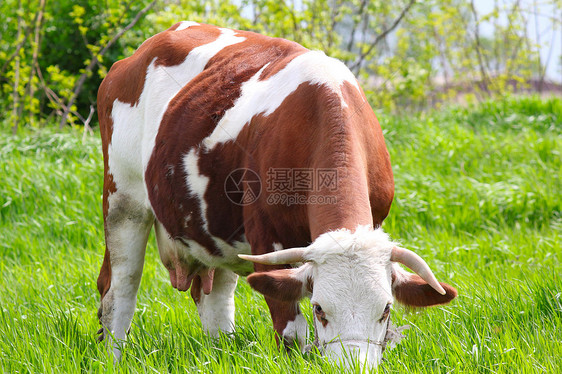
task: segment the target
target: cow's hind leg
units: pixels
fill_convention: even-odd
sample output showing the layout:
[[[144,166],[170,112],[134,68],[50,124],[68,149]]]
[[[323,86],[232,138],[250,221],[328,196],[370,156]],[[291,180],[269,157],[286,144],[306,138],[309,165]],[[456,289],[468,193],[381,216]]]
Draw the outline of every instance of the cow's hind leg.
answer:
[[[107,200],[108,208],[104,223],[106,243],[106,252],[98,280],[98,288],[102,297],[99,315],[102,326],[102,334],[101,338],[106,340],[108,349],[112,349],[116,360],[120,358],[121,353],[118,342],[124,340],[130,327],[136,304],[137,293],[142,274],[145,252],[149,233],[154,220],[152,212],[144,204],[133,199],[128,195],[117,193],[103,197]]]
[[[198,275],[194,280],[191,287],[191,293],[198,309],[198,313],[204,330],[208,335],[217,337],[220,332],[226,333],[230,333],[234,331],[235,323],[235,311],[234,294],[238,277],[235,273],[227,269],[217,268],[214,272],[214,277],[212,283],[212,291],[208,294],[204,294],[201,282],[201,277]]]

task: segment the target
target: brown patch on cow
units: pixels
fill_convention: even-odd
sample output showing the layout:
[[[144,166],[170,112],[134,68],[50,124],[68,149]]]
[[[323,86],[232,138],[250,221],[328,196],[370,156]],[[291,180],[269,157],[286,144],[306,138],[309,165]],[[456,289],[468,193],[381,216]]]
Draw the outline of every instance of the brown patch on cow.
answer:
[[[288,55],[281,54],[277,59],[269,63],[269,65],[264,69],[260,75],[259,80],[266,80],[280,72],[283,69],[295,58],[309,51],[298,44],[294,42],[289,41],[282,39],[278,39],[280,44],[279,48],[286,47],[290,48],[295,51]]]
[[[102,83],[98,91],[98,114],[100,129],[100,133],[102,141],[102,149],[104,164],[103,198],[103,213],[104,221],[107,216],[109,208],[109,195],[116,192],[116,186],[111,173],[110,173],[108,164],[109,162],[108,150],[112,135],[113,125],[111,117],[111,113],[113,102],[110,97],[106,92],[106,86]]]
[[[105,167],[104,174],[103,198],[102,206],[103,212],[103,217],[106,218],[109,210],[109,196],[117,191],[116,185],[113,179],[113,175],[108,171],[108,167]]]
[[[292,276],[293,269],[281,269],[265,272],[259,272],[251,274],[246,278],[251,287],[268,297],[284,302],[291,302],[295,303],[303,297],[303,283]]]
[[[103,299],[109,290],[111,285],[111,267],[109,251],[106,246],[106,248],[103,261],[97,281],[97,288],[100,295],[100,299],[103,300]],[[101,303],[97,313],[98,319],[101,324],[101,320],[103,312],[103,308]],[[104,338],[103,329],[99,339],[100,342]]]
[[[108,149],[112,134],[112,128],[111,111],[112,103],[109,102],[102,82],[98,94],[98,115],[100,128],[100,132],[102,140],[102,148],[104,163],[104,174],[102,200],[102,208],[104,223],[104,228],[109,209],[109,195],[116,192],[116,186],[112,176],[109,172],[108,160]],[[106,244],[104,258],[97,281],[97,286],[101,301],[103,300],[111,285],[111,264],[109,250]],[[98,318],[101,322],[103,311],[102,304],[100,301],[100,306],[98,310]],[[101,337],[103,341],[103,330]]]
[[[415,274],[410,274],[407,278],[394,285],[393,288],[394,297],[402,304],[413,307],[425,307],[443,304],[445,304],[457,297],[457,290],[453,287],[445,283],[440,283],[446,292],[445,296],[440,294],[436,291],[420,277]]]
[[[102,265],[97,281],[97,288],[102,298],[105,296],[110,287],[111,279],[111,269],[109,252],[106,248]]]
[[[100,133],[102,140],[102,148],[104,163],[104,171],[102,207],[104,226],[105,228],[109,209],[109,195],[116,192],[116,186],[112,175],[109,171],[109,167],[108,148],[111,140],[112,132],[111,110],[112,104],[106,94],[106,89],[102,81],[98,94],[98,114],[100,129]],[[100,271],[97,281],[97,286],[101,301],[105,296],[111,287],[111,264],[109,250],[106,244],[103,262]],[[103,311],[101,302],[98,312],[98,319],[101,321]],[[106,241],[107,239],[107,230],[106,232]]]

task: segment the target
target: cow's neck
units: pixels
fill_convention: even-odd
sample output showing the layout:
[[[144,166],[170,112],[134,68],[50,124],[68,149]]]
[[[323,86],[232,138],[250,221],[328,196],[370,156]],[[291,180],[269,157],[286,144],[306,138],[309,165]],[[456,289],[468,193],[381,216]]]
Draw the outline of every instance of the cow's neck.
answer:
[[[319,169],[336,170],[337,184],[335,189],[323,188],[320,194],[331,199],[329,204],[311,204],[307,207],[311,236],[313,240],[320,235],[328,231],[344,228],[352,230],[356,229],[358,225],[373,225],[373,218],[369,198],[368,172],[366,156],[362,144],[361,134],[358,133],[348,123],[339,131],[335,131],[325,140],[324,153],[315,160],[315,168]]]
[[[389,158],[380,127],[364,96],[356,87],[350,84],[342,84],[343,101],[331,88],[320,85],[303,84],[295,94],[288,96],[279,109],[267,117],[258,117],[254,122],[253,132],[248,134],[249,144],[259,144],[244,166],[257,170],[261,168],[264,180],[269,180],[265,173],[272,168],[282,170],[313,170],[317,179],[320,172],[335,172],[337,177],[335,189],[330,183],[324,185],[317,180],[312,191],[292,190],[286,191],[276,186],[267,185],[268,190],[261,199],[260,203],[246,207],[246,217],[260,217],[254,221],[246,219],[246,229],[250,232],[255,231],[251,224],[258,226],[267,221],[276,240],[287,247],[304,245],[325,232],[343,228],[354,230],[359,225],[380,225],[388,213],[393,195],[393,181]],[[303,203],[299,202],[295,205],[270,204],[268,198],[278,191],[309,198]]]

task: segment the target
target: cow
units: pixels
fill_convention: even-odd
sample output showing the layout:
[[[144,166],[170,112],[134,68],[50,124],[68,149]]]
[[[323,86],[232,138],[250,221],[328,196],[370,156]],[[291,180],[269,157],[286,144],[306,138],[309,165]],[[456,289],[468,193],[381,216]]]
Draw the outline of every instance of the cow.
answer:
[[[126,340],[135,308],[149,232],[154,227],[159,254],[175,289],[192,293],[204,331],[211,336],[234,332],[235,310],[234,294],[238,276],[246,276],[250,286],[264,295],[279,344],[305,346],[309,326],[298,305],[301,298],[311,298],[317,347],[337,361],[351,353],[371,368],[380,362],[394,300],[409,306],[423,307],[447,303],[457,296],[457,291],[448,284],[438,282],[427,264],[417,254],[392,242],[380,226],[389,212],[395,189],[389,155],[379,124],[356,78],[342,62],[284,39],[185,21],[146,40],[131,56],[115,63],[98,89],[98,111],[104,160],[103,211],[106,250],[97,283],[102,302],[98,314],[101,325],[99,340],[105,339],[116,360],[122,355],[118,341]],[[404,271],[399,262],[417,273]]]

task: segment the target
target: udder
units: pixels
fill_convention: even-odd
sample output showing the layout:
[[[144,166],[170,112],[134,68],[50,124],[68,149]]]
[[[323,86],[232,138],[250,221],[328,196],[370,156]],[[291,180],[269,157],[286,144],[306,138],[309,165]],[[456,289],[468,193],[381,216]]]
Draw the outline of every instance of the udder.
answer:
[[[186,263],[186,262],[176,258],[172,258],[169,262],[164,264],[169,273],[170,279],[172,286],[180,291],[186,291],[191,287],[192,283],[197,276],[200,277],[199,283],[201,288],[205,294],[209,294],[212,290],[212,287],[215,269],[206,267],[200,264],[194,263]]]
[[[186,246],[170,237],[160,222],[155,222],[155,230],[159,253],[163,264],[169,273],[170,281],[172,286],[180,291],[187,291],[192,285],[195,280],[198,286],[205,294],[209,294],[212,290],[214,274],[214,267],[209,267],[190,255],[189,250]]]

